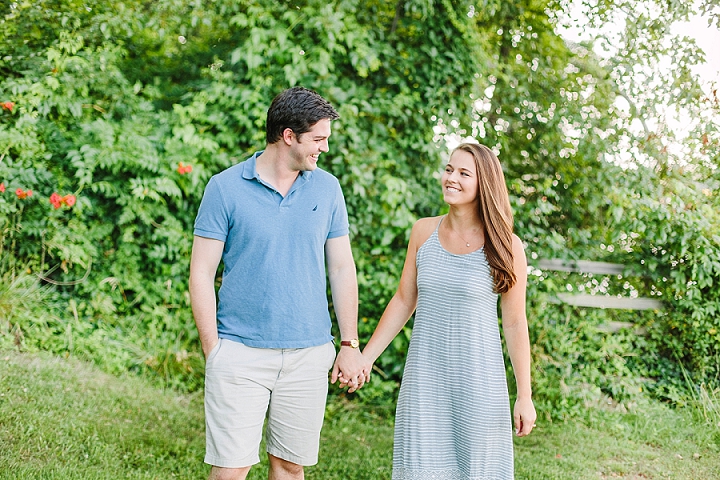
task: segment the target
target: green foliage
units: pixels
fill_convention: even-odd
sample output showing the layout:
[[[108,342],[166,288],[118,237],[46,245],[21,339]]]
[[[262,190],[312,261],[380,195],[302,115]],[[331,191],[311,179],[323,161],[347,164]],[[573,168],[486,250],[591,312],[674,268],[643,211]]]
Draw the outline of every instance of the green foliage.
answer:
[[[666,388],[678,388],[684,385],[682,376],[678,375],[680,368],[687,368],[696,384],[707,384],[717,388],[720,382],[720,290],[718,282],[720,278],[720,236],[718,232],[720,204],[716,193],[677,170],[656,182],[655,195],[642,195],[633,203],[634,215],[618,226],[616,242],[624,242],[620,232],[627,232],[625,242],[629,257],[643,264],[651,276],[645,291],[663,300],[666,309],[646,321],[651,345],[647,358],[651,376],[662,379],[657,386],[661,393],[667,394]],[[635,185],[643,185],[637,179]]]
[[[3,82],[0,91],[11,96],[16,108],[0,122],[0,176],[7,187],[0,199],[0,220],[5,226],[2,236],[4,270],[27,269],[55,286],[68,305],[62,320],[47,325],[47,330],[56,334],[55,342],[34,337],[23,346],[40,346],[54,351],[75,353],[92,358],[115,372],[129,369],[155,371],[164,381],[187,388],[198,388],[202,368],[187,298],[187,259],[191,243],[192,209],[199,201],[206,173],[184,174],[177,171],[182,162],[193,163],[179,143],[191,136],[168,124],[167,114],[153,107],[153,90],[143,95],[143,86],[125,76],[124,63],[128,53],[117,36],[131,35],[117,19],[116,12],[107,10],[100,4],[49,2],[42,4],[17,3],[4,21],[17,29],[17,35],[9,35],[2,41],[3,69],[13,72]],[[24,40],[34,21],[54,34],[38,36],[30,51]],[[53,192],[76,195],[77,203],[56,208],[47,200]],[[11,193],[17,188],[33,189],[33,196],[22,200]],[[126,4],[122,8],[135,8],[140,20],[144,14],[139,5]]]
[[[164,384],[193,391],[201,386],[203,365],[186,289],[194,217],[208,178],[263,147],[265,114],[270,100],[284,88],[303,84],[331,100],[340,113],[323,166],[340,179],[348,205],[360,291],[360,337],[367,341],[398,283],[410,228],[417,218],[444,212],[437,181],[448,143],[471,136],[496,149],[504,166],[519,233],[531,259],[561,257],[614,261],[630,265],[627,278],[610,281],[610,294],[654,295],[666,302],[664,310],[641,315],[570,308],[548,303],[545,295],[571,286],[602,284],[604,279],[532,273],[528,293],[536,391],[542,411],[560,418],[578,413],[587,402],[605,395],[628,402],[644,387],[674,401],[682,397],[681,364],[697,384],[716,385],[720,339],[718,173],[720,134],[718,98],[703,97],[689,69],[701,56],[691,43],[678,41],[672,55],[682,68],[661,72],[655,96],[644,91],[645,71],[633,76],[633,65],[655,66],[668,38],[667,23],[687,17],[689,10],[676,2],[643,1],[660,9],[628,8],[624,0],[590,3],[590,21],[601,25],[620,12],[630,15],[620,48],[610,59],[597,57],[591,44],[568,44],[555,33],[564,13],[563,1],[486,1],[482,9],[467,1],[304,0],[299,2],[220,0],[203,4],[181,0],[102,2],[45,0],[13,3],[0,16],[0,105],[0,141],[0,271],[10,291],[40,291],[51,300],[29,304],[23,314],[3,315],[2,343],[89,358],[111,370],[149,373]],[[378,361],[377,382],[356,396],[377,406],[393,403],[411,331],[411,323]],[[684,139],[674,136],[654,105],[674,105],[698,119]],[[633,321],[649,333],[641,338],[630,331],[609,335],[600,326],[611,320]]]
[[[531,269],[529,295],[531,330],[536,358],[540,360],[535,377],[540,383],[559,379],[554,390],[555,399],[576,397],[581,400],[589,395],[608,394],[620,401],[631,401],[641,389],[682,405],[688,391],[707,386],[717,388],[720,378],[717,367],[720,348],[717,332],[720,327],[717,306],[717,259],[720,252],[717,197],[711,189],[678,171],[659,179],[652,170],[622,170],[616,167],[615,171],[608,168],[608,184],[612,178],[616,185],[607,192],[606,204],[597,210],[595,219],[603,228],[588,240],[580,236],[563,238],[577,258],[610,261],[626,265],[626,273],[616,276],[565,274]],[[642,312],[615,310],[606,311],[548,304],[547,294],[569,291],[602,295],[641,296],[656,298],[664,303],[662,309]],[[638,327],[609,335],[600,327],[612,321],[628,322]],[[556,408],[552,411],[561,417],[567,413]],[[682,371],[687,370],[690,385]],[[542,387],[546,394],[554,389]],[[572,414],[572,403],[567,410]]]
[[[53,333],[46,330],[46,322],[51,321],[57,312],[58,298],[50,289],[40,286],[38,279],[23,272],[14,276],[8,273],[3,276],[0,285],[0,346],[6,349],[23,344],[27,335],[43,344]]]

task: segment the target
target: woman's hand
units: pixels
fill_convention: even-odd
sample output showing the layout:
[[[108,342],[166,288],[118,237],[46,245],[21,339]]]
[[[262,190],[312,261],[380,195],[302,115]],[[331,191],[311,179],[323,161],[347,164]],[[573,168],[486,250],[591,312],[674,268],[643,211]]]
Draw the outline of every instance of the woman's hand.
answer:
[[[514,410],[514,418],[515,432],[518,437],[522,437],[528,435],[535,426],[535,422],[537,417],[535,409],[531,398],[518,398],[515,403]]]
[[[361,358],[362,358],[360,366],[361,369],[358,378],[361,378],[363,384],[370,382],[370,376],[373,366],[374,362],[369,358],[367,354],[361,354]],[[340,387],[343,388],[348,386],[348,381],[341,376],[337,377],[340,379]],[[351,393],[356,390],[355,389],[349,390]]]

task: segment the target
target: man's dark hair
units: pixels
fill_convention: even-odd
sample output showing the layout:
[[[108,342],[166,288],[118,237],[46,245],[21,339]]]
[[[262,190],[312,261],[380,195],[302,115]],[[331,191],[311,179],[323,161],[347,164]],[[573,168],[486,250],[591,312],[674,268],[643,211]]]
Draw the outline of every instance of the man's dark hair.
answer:
[[[266,129],[266,140],[269,145],[281,140],[284,129],[289,128],[298,136],[309,131],[317,122],[323,119],[335,120],[339,118],[339,114],[325,99],[315,92],[303,87],[293,87],[277,95],[272,102],[267,114]]]

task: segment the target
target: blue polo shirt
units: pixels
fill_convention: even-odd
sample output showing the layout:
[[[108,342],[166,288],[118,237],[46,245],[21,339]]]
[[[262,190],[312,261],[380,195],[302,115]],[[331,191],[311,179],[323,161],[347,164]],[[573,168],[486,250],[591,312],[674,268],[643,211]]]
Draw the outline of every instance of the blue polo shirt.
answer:
[[[246,160],[212,177],[206,187],[195,222],[194,235],[225,242],[222,259],[224,263],[222,284],[220,288],[217,317],[219,337],[234,340],[252,347],[267,348],[302,348],[321,345],[332,340],[327,298],[324,246],[328,239],[347,235],[349,230],[346,206],[339,182],[334,176],[320,169],[301,172],[285,198],[260,178],[256,170],[256,160],[262,150]]]

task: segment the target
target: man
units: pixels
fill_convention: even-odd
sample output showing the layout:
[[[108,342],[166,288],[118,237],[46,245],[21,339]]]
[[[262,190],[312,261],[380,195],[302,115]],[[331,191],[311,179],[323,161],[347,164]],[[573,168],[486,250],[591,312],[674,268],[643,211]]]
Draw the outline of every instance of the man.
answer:
[[[357,284],[355,266],[350,246],[346,206],[337,178],[316,167],[321,152],[327,152],[332,120],[340,118],[334,108],[318,94],[300,86],[284,91],[274,99],[267,113],[266,149],[210,178],[196,219],[190,271],[190,289],[192,308],[206,360],[205,408],[206,412],[206,463],[213,465],[210,480],[245,479],[252,465],[259,462],[258,452],[264,421],[267,415],[266,440],[271,480],[304,479],[303,466],[316,464],[328,385],[328,372],[332,366],[331,380],[349,386],[352,392],[366,381],[361,372],[362,358],[357,346]],[[342,343],[337,358],[332,338],[326,291],[326,266]],[[223,279],[216,306],[214,282],[220,259],[224,264]]]

